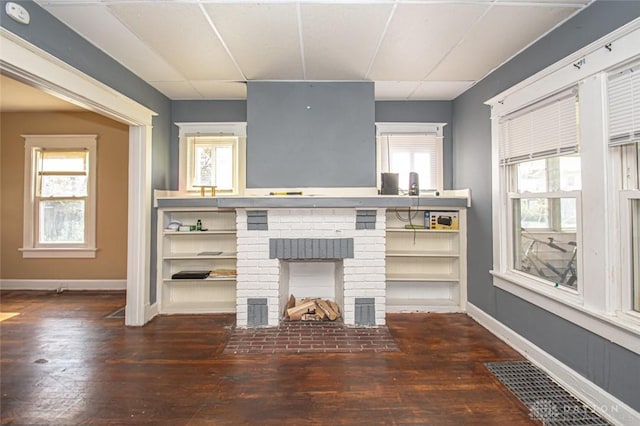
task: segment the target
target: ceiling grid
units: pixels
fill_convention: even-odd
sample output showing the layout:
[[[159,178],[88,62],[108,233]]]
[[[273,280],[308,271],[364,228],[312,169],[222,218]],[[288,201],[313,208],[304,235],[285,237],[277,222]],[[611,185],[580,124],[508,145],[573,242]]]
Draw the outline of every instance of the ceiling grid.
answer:
[[[38,4],[93,44],[171,99],[246,99],[246,82],[254,80],[303,81],[374,81],[377,100],[452,100],[499,66],[590,4],[592,0],[267,0],[261,2],[247,0],[35,0]]]

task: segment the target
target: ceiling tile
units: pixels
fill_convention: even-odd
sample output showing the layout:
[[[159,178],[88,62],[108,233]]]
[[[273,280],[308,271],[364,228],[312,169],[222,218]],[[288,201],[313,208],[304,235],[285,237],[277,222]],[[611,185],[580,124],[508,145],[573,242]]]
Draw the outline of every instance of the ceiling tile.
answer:
[[[422,80],[438,63],[464,36],[473,23],[487,10],[488,6],[484,5],[460,4],[400,4],[397,8],[368,77],[373,80]]]
[[[407,100],[421,82],[418,81],[375,81],[375,100]]]
[[[476,83],[473,81],[423,81],[418,85],[416,89],[409,98],[411,100],[453,100]]]
[[[200,95],[202,99],[246,99],[247,95],[246,83],[234,81],[221,81],[217,80],[201,81],[198,80],[190,82]]]
[[[161,80],[168,81],[185,79],[162,58],[152,51],[117,19],[110,12],[104,5],[97,4],[85,5],[72,5],[51,3],[44,6],[47,10],[64,23],[72,28],[91,43],[146,81],[153,80]],[[96,25],[97,21],[101,25]]]
[[[492,70],[513,56],[575,12],[575,7],[494,6],[470,32],[462,43],[448,55],[436,69],[428,76],[428,80],[477,80],[482,78]]]
[[[177,100],[178,99],[203,99],[200,94],[189,81],[151,81],[150,84],[165,95],[171,99]]]
[[[155,51],[188,79],[199,80],[215,79],[230,80],[242,79],[242,75],[238,71],[218,38],[207,21],[204,14],[197,4],[179,2],[175,3],[155,2],[143,3],[113,3],[107,7],[134,33],[140,37],[146,45]]]
[[[364,78],[377,46],[392,8],[391,4],[313,4],[301,3],[301,14],[306,72],[306,78],[313,80],[360,80]]]
[[[208,4],[204,6],[246,77],[250,80],[255,79],[265,80],[278,79],[300,80],[304,78],[298,28],[296,6],[292,4],[274,4],[263,3],[259,4]]]

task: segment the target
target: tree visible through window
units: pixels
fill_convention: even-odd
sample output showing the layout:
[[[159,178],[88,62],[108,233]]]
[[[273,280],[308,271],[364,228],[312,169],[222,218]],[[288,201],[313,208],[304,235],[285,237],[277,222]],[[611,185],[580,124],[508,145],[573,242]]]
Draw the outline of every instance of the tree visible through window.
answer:
[[[192,181],[194,186],[206,185],[209,186],[216,186],[218,190],[232,190],[234,181],[234,148],[237,138],[233,137],[195,136],[190,138],[193,148],[193,174]]]
[[[96,135],[25,135],[25,146],[28,166],[25,172],[25,207],[23,257],[95,257],[95,205]]]
[[[88,165],[89,159],[87,150],[73,151],[43,150],[38,148],[36,157],[37,173],[36,201],[38,218],[37,225],[38,244],[63,243],[83,244],[85,240],[85,224],[86,204],[88,195]]]

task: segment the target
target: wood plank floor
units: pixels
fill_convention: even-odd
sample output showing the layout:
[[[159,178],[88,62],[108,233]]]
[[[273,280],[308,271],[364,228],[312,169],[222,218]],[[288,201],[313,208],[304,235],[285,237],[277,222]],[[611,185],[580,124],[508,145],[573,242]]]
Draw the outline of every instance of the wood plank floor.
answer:
[[[105,318],[125,303],[124,293],[67,292],[63,293],[6,291],[1,293],[0,311],[21,313],[1,322],[0,417],[2,424],[35,424],[58,425],[86,424],[185,425],[341,425],[519,425],[538,424],[530,419],[528,410],[485,369],[483,362],[522,359],[519,355],[464,314],[396,314],[388,316],[388,327],[402,352],[247,355],[223,355],[222,351],[231,333],[234,320],[233,315],[161,316],[141,328],[123,327],[123,319]]]

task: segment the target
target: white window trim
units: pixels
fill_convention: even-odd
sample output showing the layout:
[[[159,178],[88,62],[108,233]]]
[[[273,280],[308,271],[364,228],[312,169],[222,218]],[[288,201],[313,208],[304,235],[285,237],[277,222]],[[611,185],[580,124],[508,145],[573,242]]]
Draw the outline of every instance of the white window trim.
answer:
[[[632,207],[632,202],[636,202],[640,203],[640,190],[625,190],[620,192],[620,226],[621,230],[620,235],[620,249],[621,263],[622,267],[620,272],[621,286],[622,294],[630,295],[628,298],[621,295],[619,303],[620,309],[618,315],[630,322],[634,323],[640,327],[640,312],[633,310],[633,298],[630,296],[633,292],[634,278],[634,272],[631,266],[633,263],[632,255],[633,256],[632,248],[633,244],[632,219],[631,213]]]
[[[97,196],[96,192],[97,184],[97,135],[22,135],[25,140],[24,193],[23,224],[23,247],[19,249],[22,253],[23,258],[95,258],[97,249],[96,244],[96,204]],[[89,153],[89,178],[88,183],[89,195],[86,202],[85,243],[81,245],[50,244],[38,247],[35,222],[37,217],[35,199],[34,149],[38,147],[49,147],[69,149],[87,149]]]
[[[444,184],[444,167],[443,144],[443,129],[446,123],[408,123],[386,122],[380,122],[375,124],[376,128],[376,171],[377,187],[381,188],[382,156],[382,136],[387,133],[429,133],[437,135],[436,153],[437,157],[436,162],[440,165],[439,170],[436,174],[436,182],[437,190],[442,193]]]
[[[246,122],[183,122],[179,123],[175,123],[179,128],[179,192],[194,193],[196,192],[188,189],[188,162],[189,155],[188,148],[187,137],[199,134],[208,135],[213,135],[218,134],[230,136],[231,135],[238,137],[238,144],[236,148],[236,176],[234,176],[234,182],[236,182],[236,190],[230,193],[233,195],[243,195],[246,189]]]
[[[582,223],[586,226],[617,215],[619,187],[612,192],[611,166],[607,153],[607,133],[604,116],[606,72],[640,55],[640,19],[637,19],[489,100],[485,103],[492,107],[492,138],[493,186],[492,190],[494,257],[493,271],[494,285],[597,334],[636,353],[640,353],[640,327],[633,315],[623,313],[621,290],[619,283],[620,249],[614,251],[611,246],[620,244],[601,235],[620,235],[619,219],[603,224],[604,232],[592,233],[586,231],[582,243],[582,277],[589,277],[581,292],[573,295],[570,289],[549,287],[509,271],[508,220],[507,188],[503,173],[499,166],[498,123],[499,118],[578,83],[580,87],[581,116],[596,117],[593,121],[580,119],[583,148],[581,156],[591,162],[600,160],[599,167],[606,172],[604,182],[600,174],[583,174],[582,211]],[[611,283],[607,286],[595,285],[596,281]],[[589,164],[583,164],[583,170],[591,170]],[[591,144],[585,144],[585,138],[591,138]],[[597,139],[602,144],[594,144]],[[584,106],[591,111],[584,111]]]
[[[578,276],[578,289],[576,290],[563,286],[555,286],[547,280],[514,269],[513,256],[506,257],[506,266],[503,271],[505,277],[509,277],[513,280],[535,289],[544,293],[549,294],[568,303],[575,304],[582,304],[583,294],[581,280],[583,275],[582,270],[582,259],[581,252],[579,249],[576,259],[576,268]],[[556,198],[567,197],[576,199],[576,215],[577,219],[576,230],[576,242],[578,247],[581,247],[582,230],[581,223],[581,191],[567,191],[563,192],[529,193],[523,194],[511,193],[507,194],[507,207],[506,212],[508,223],[512,223],[513,219],[513,209],[509,208],[509,204],[515,199],[538,198]],[[505,243],[507,253],[513,253],[514,247],[514,236],[513,229],[509,228],[507,232],[507,237]],[[551,230],[545,229],[540,232],[548,232]],[[537,230],[532,231],[534,234]]]

